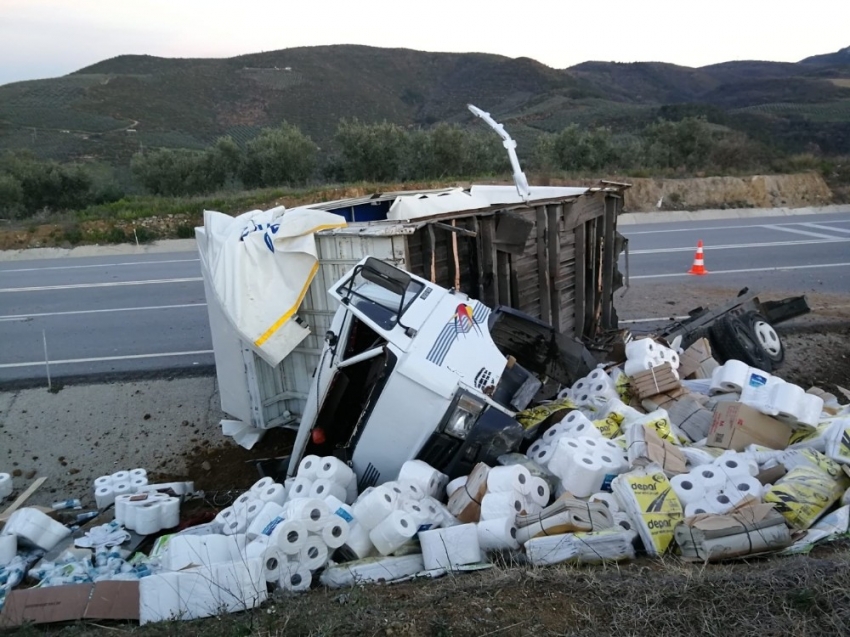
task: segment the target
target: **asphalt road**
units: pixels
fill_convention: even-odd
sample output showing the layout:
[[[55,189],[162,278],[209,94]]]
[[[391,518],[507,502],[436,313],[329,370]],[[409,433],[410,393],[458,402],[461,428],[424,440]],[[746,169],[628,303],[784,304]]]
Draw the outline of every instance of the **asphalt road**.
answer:
[[[100,377],[168,372],[181,373],[211,369],[214,362],[199,263],[195,252],[62,259],[8,261],[0,263],[0,386],[46,381],[45,340],[52,379],[93,375]],[[681,222],[622,226],[630,244],[629,270],[631,286],[636,290],[661,283],[688,280],[690,285],[745,287],[793,293],[814,290],[850,295],[850,213],[789,217]],[[705,243],[706,277],[689,277],[686,273],[690,267],[698,239]]]

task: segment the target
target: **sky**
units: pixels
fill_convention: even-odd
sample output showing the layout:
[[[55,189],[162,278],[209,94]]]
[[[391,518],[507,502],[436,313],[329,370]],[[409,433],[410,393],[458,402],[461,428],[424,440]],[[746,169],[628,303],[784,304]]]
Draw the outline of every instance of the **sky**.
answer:
[[[0,0],[0,84],[63,75],[93,63],[123,54],[146,54],[165,57],[221,57],[300,46],[339,44],[355,44],[457,52],[474,51],[533,58],[558,69],[589,60],[618,61],[660,61],[696,67],[731,60],[752,59],[794,62],[811,55],[831,52],[850,46],[850,2],[846,0],[713,0],[709,2],[678,0],[613,0],[589,2],[570,0],[490,0],[305,0]]]

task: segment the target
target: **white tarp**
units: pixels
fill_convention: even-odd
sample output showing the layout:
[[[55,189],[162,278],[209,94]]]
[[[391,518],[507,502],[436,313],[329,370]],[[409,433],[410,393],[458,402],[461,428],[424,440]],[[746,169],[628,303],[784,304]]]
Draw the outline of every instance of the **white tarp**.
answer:
[[[398,196],[390,208],[387,216],[388,220],[405,221],[440,214],[487,208],[491,205],[487,199],[475,196],[464,190],[457,188],[445,192],[410,194]]]
[[[483,199],[490,205],[523,203],[523,199],[518,192],[515,186],[499,185],[473,185],[470,190],[473,197],[477,199]],[[528,202],[575,196],[581,196],[589,190],[583,187],[555,187],[533,186],[529,188],[530,193]]]
[[[279,207],[264,211],[254,210],[235,217],[212,211],[204,211],[204,226],[207,240],[202,257],[209,270],[213,292],[228,319],[245,342],[251,344],[258,354],[272,366],[278,365],[309,333],[309,329],[293,319],[319,266],[314,234],[320,230],[343,227],[347,224],[342,217],[329,212],[306,208],[286,209]]]

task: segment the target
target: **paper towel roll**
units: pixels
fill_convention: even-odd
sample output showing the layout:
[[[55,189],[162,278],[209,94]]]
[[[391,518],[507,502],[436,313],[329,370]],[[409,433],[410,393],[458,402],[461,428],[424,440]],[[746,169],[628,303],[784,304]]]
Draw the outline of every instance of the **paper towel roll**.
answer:
[[[289,499],[291,500],[310,497],[310,493],[313,485],[313,480],[306,477],[298,476],[293,483],[288,494]]]
[[[176,497],[169,497],[161,501],[161,529],[171,529],[177,527],[180,523],[180,498]]]
[[[128,494],[132,494],[133,490],[132,486],[129,482],[115,481],[113,484],[113,490],[116,496],[121,495]]]
[[[114,516],[117,523],[126,526],[127,524],[128,513],[130,506],[129,504],[132,494],[124,494],[117,496],[112,492],[112,498],[114,502]],[[221,514],[220,512],[216,519],[218,521]]]
[[[147,473],[146,469],[142,468],[137,468],[130,470],[129,474],[131,478],[147,478]]]
[[[425,462],[420,460],[412,460],[404,463],[397,478],[399,482],[410,482],[418,485],[422,492],[426,495],[433,496],[438,494],[440,490],[440,486],[446,478],[444,474]]]
[[[279,584],[282,589],[288,592],[303,592],[309,590],[312,583],[312,572],[301,563],[297,562],[290,562],[283,568]]]
[[[94,480],[94,485],[95,489],[104,486],[111,486],[113,482],[111,474],[104,476],[100,476]]]
[[[296,520],[288,520],[278,517],[267,525],[263,535],[269,535],[269,544],[275,545],[288,555],[297,555],[305,544],[307,540],[309,533],[302,521]]]
[[[324,499],[331,495],[336,498],[344,501],[347,497],[347,492],[345,487],[338,483],[326,478],[318,478],[313,484],[310,491],[310,498]]]
[[[604,492],[597,492],[590,496],[589,502],[597,502],[601,503],[608,508],[612,515],[622,511],[618,500],[612,493]]]
[[[795,424],[799,419],[802,414],[804,403],[807,395],[801,387],[788,383],[779,383],[771,391],[771,403],[778,419]]]
[[[249,490],[249,491],[254,493],[256,498],[260,496],[258,494],[275,483],[274,479],[268,476],[262,478],[253,484]]]
[[[413,537],[417,530],[417,526],[411,517],[402,511],[392,511],[387,517],[370,531],[369,536],[371,541],[381,555],[389,555],[399,548],[406,542]]]
[[[674,370],[678,369],[680,361],[677,353],[671,349],[662,346],[658,348],[658,353],[657,358],[664,362],[669,362]]]
[[[446,493],[449,498],[459,489],[463,487],[468,481],[468,476],[461,476],[449,482],[446,487]]]
[[[305,527],[310,531],[316,532],[320,531],[330,516],[330,511],[324,500],[311,498],[307,499],[300,499],[288,502],[285,507],[285,512],[290,518],[302,521]]]
[[[130,482],[130,472],[126,470],[122,470],[116,472],[111,475],[112,481],[116,483],[121,482]]]
[[[135,517],[135,526],[132,530],[136,531],[140,535],[150,535],[162,529],[161,518],[161,504],[157,501],[144,503],[140,505],[134,505],[137,509]]]
[[[700,500],[704,498],[706,491],[703,481],[697,477],[690,474],[681,474],[673,477],[670,481],[672,487],[676,495],[684,507],[689,504]]]
[[[498,493],[488,493],[482,498],[481,505],[481,520],[497,519],[519,514],[524,508],[522,495],[514,492],[502,492]]]
[[[654,357],[648,356],[644,356],[636,358],[629,358],[624,367],[624,371],[627,376],[632,377],[642,372],[649,370],[656,366],[657,361]]]
[[[487,475],[487,490],[492,493],[501,492],[516,492],[527,496],[531,491],[532,477],[529,471],[523,465],[517,464],[508,466],[499,466],[491,468]]]
[[[287,495],[284,486],[278,483],[272,483],[264,488],[253,492],[260,501],[268,503],[270,502],[282,505],[285,503]]]
[[[283,507],[275,502],[265,502],[262,508],[249,525],[247,529],[246,534],[249,540],[253,540],[259,536],[263,536],[263,531],[268,524],[282,513]]]
[[[551,495],[548,483],[543,479],[537,476],[533,476],[531,480],[531,487],[529,496],[534,502],[543,507],[547,506]]]
[[[724,488],[724,493],[728,495],[734,505],[738,504],[745,498],[749,496],[753,497],[760,501],[764,492],[764,488],[757,478],[750,476],[736,476],[728,480]]]
[[[303,458],[299,464],[296,476],[304,478],[311,481],[315,480],[318,476],[318,471],[321,464],[321,458],[314,455],[308,455]]]
[[[706,513],[712,513],[712,507],[708,504],[704,498],[688,504],[684,507],[684,513],[685,517],[691,517],[695,515]]]
[[[14,535],[8,534],[10,535],[0,535],[0,569],[8,565],[16,557],[17,551],[17,537]]]
[[[314,571],[325,566],[329,557],[329,553],[327,545],[322,541],[321,537],[315,536],[309,536],[306,541],[299,554],[298,561],[310,571]]]
[[[718,468],[711,465],[703,465],[693,470],[690,474],[696,483],[700,485],[706,491],[713,489],[720,489],[725,485],[726,477],[724,473]]]
[[[334,482],[343,487],[347,487],[351,482],[356,480],[355,473],[347,464],[335,457],[330,456],[321,459],[321,463],[317,473],[317,479],[325,479]]]
[[[266,546],[261,555],[265,580],[268,582],[276,582],[280,580],[282,572],[282,568],[286,566],[288,561],[285,554],[275,545]]]
[[[97,509],[103,509],[109,506],[115,502],[115,494],[111,486],[100,486],[95,491],[95,498]]]
[[[478,540],[480,549],[486,551],[497,550],[518,549],[520,546],[516,538],[517,534],[517,530],[515,522],[515,515],[502,518],[487,520],[478,523],[477,528]]]
[[[349,524],[337,516],[333,516],[325,523],[320,532],[321,539],[328,548],[333,549],[338,548],[347,542],[349,534]]]
[[[482,560],[478,537],[478,530],[476,524],[464,524],[442,529],[426,531],[419,534],[423,560],[426,570],[440,569],[455,570],[460,566],[478,563]]]
[[[709,395],[724,393],[741,392],[743,387],[746,383],[751,368],[745,363],[734,359],[730,359],[721,366],[717,367],[712,373]]]
[[[398,496],[395,491],[383,485],[374,489],[366,495],[361,497],[353,506],[354,515],[358,522],[366,528],[370,530],[374,528],[387,518],[394,509]]]
[[[625,352],[627,359],[638,358],[649,356],[654,356],[661,346],[651,339],[647,338],[631,340],[626,345]]]
[[[434,520],[428,513],[420,501],[406,499],[398,501],[397,506],[411,517],[416,524],[418,530],[427,530],[434,524]]]
[[[559,474],[553,470],[561,479],[565,488],[578,497],[587,497],[599,490],[607,474],[604,466],[596,456],[591,454],[584,454],[575,456],[574,461],[568,464],[565,471]]]

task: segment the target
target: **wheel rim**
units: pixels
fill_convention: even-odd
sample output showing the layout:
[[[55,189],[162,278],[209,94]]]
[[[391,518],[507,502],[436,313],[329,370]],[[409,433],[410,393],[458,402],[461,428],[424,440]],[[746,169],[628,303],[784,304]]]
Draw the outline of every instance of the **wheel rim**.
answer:
[[[773,356],[780,356],[782,348],[778,335],[771,325],[763,321],[757,321],[754,325],[754,331],[759,343],[764,350]]]

